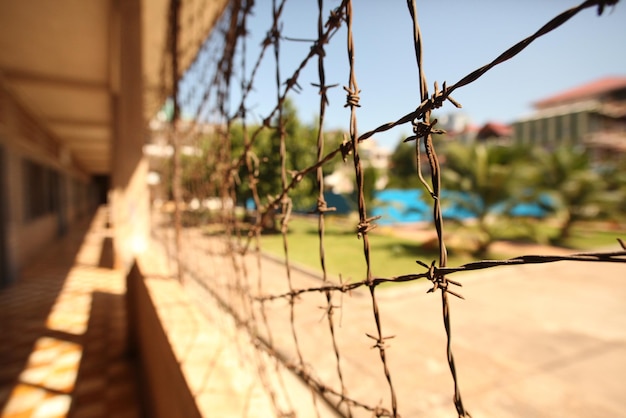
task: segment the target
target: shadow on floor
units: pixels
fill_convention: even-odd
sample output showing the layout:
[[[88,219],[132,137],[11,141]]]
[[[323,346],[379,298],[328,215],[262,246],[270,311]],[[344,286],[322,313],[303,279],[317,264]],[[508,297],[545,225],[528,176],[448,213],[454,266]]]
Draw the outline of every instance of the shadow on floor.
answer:
[[[99,267],[103,268],[114,269],[114,261],[113,240],[111,237],[104,237],[102,244],[102,248],[98,265]]]
[[[7,418],[27,416],[80,416],[99,417],[122,416],[131,418],[142,416],[138,394],[135,363],[129,355],[124,281],[120,273],[106,268],[112,266],[113,246],[110,237],[99,242],[100,229],[105,228],[101,209],[94,218],[75,226],[68,234],[47,247],[22,273],[18,281],[0,292],[0,416]],[[82,252],[92,254],[88,264],[77,262],[77,255]]]

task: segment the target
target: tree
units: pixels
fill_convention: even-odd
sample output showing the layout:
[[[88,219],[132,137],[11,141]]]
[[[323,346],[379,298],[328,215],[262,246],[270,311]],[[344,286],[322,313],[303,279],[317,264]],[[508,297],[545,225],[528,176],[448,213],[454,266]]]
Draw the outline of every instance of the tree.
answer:
[[[211,149],[215,139],[209,135],[205,135],[198,140],[193,152],[181,155],[181,166],[182,170],[181,179],[183,196],[183,200],[188,201],[193,198],[202,199],[216,195],[214,180],[215,166]]]
[[[535,177],[536,171],[526,164],[522,163],[530,150],[521,146],[509,147],[479,143],[468,145],[455,143],[446,145],[444,152],[446,165],[442,168],[442,184],[445,191],[450,193],[446,195],[446,201],[475,218],[480,234],[475,252],[478,256],[486,254],[491,244],[497,238],[497,223],[510,216],[514,207],[533,198],[532,191],[529,187]]]
[[[188,200],[193,197],[202,198],[220,195],[216,185],[225,183],[221,176],[231,176],[235,174],[229,170],[229,165],[239,160],[244,155],[244,126],[240,123],[233,123],[228,133],[230,141],[230,149],[224,149],[222,132],[207,135],[199,140],[193,155],[183,155],[182,160],[182,180],[185,196]],[[264,207],[283,191],[280,133],[278,129],[263,127],[259,125],[249,125],[247,129],[249,141],[254,137],[254,142],[248,155],[250,166],[245,162],[237,167],[234,184],[237,203],[246,205],[253,196],[250,184],[250,174],[254,177],[261,207]],[[291,183],[296,173],[315,164],[317,160],[317,144],[318,130],[317,123],[306,125],[300,121],[295,106],[288,99],[283,106],[282,116],[286,151],[285,164],[287,185]],[[318,192],[315,169],[301,178],[288,194],[296,211],[307,211],[315,207]],[[325,132],[325,145],[326,153],[336,149],[343,139],[343,133],[339,131]],[[323,167],[326,175],[333,164],[327,164]],[[271,125],[276,128],[279,122],[275,117]],[[274,211],[270,211],[270,217],[274,216]]]
[[[362,183],[364,201],[367,211],[370,212],[374,209],[375,201],[376,183],[380,176],[378,170],[374,167],[368,164],[369,165],[364,165],[362,173],[363,173],[363,185]],[[357,202],[358,196],[358,192],[355,178],[354,201]]]
[[[583,149],[561,146],[554,150],[536,149],[535,156],[541,169],[541,175],[539,185],[544,192],[550,197],[547,208],[560,215],[561,220],[557,242],[562,242],[570,236],[572,226],[579,221],[596,217],[606,210],[610,210],[611,205],[615,203],[611,193],[607,191],[607,184],[599,172],[592,169],[589,157]]]
[[[259,125],[247,127],[251,134],[258,130],[263,129],[257,135],[251,151],[254,156],[254,170],[258,170],[258,182],[256,186],[263,206],[280,194],[283,189],[280,150],[280,132],[276,129],[261,128]],[[305,125],[300,121],[294,103],[288,100],[284,102],[283,113],[283,119],[285,136],[287,185],[291,182],[295,173],[315,164],[317,159],[317,124]],[[301,179],[295,187],[288,192],[295,210],[308,210],[314,207],[317,198],[316,175],[315,169]],[[235,124],[231,130],[233,157],[235,158],[241,155],[243,151],[243,130],[241,124]],[[237,194],[239,199],[246,200],[252,196],[248,182],[248,170],[245,165],[239,168],[239,178],[241,182],[238,186]],[[332,132],[326,135],[327,144],[325,149],[332,150],[338,146],[342,138],[341,132]],[[272,126],[278,126],[278,120],[274,119]]]
[[[605,214],[611,219],[623,222],[626,218],[626,156],[616,160],[605,163],[601,169],[600,174],[605,180],[607,189],[607,197],[613,202],[608,208],[604,208]]]
[[[400,141],[394,150],[390,158],[390,163],[388,188],[409,189],[422,187],[421,183],[417,174],[416,152],[414,142],[404,142]],[[424,176],[429,176],[424,171]]]

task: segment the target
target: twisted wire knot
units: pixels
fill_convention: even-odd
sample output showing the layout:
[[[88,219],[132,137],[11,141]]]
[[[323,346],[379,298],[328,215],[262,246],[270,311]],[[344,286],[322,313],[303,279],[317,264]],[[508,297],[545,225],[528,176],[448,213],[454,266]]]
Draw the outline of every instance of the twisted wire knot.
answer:
[[[293,77],[287,79],[284,83],[286,86],[287,90],[292,89],[297,93],[301,92],[302,91],[302,87],[300,85],[297,80],[298,76],[294,75]]]
[[[366,332],[366,336],[374,340],[375,344],[370,349],[377,348],[382,351],[386,350],[384,349],[389,347],[391,346],[387,345],[385,341],[391,339],[395,338],[395,335],[390,336],[386,337],[376,337],[367,333]]]
[[[343,107],[360,107],[359,103],[360,99],[359,95],[361,91],[361,90],[352,89],[348,87],[344,86],[343,89],[347,92],[347,96],[346,103]]]
[[[343,8],[342,6],[330,11],[330,15],[325,25],[325,27],[329,28],[330,29],[335,29],[340,27],[344,19],[344,15]]]
[[[380,214],[379,216],[371,217],[366,219],[362,222],[359,223],[357,227],[357,234],[358,238],[360,238],[365,234],[370,231],[376,228],[378,226],[372,222],[381,218]]]
[[[426,277],[433,285],[426,293],[432,293],[439,289],[461,299],[464,299],[464,297],[456,292],[449,289],[450,284],[460,287],[462,287],[461,283],[447,278],[444,274],[442,274],[435,264],[435,261],[433,260],[430,266],[418,260],[417,259],[416,263],[428,269],[426,273]]]
[[[403,142],[408,142],[417,139],[425,137],[432,134],[443,134],[447,131],[440,129],[432,129],[437,124],[438,120],[434,119],[429,123],[420,121],[416,119],[412,121],[414,135],[405,139]]]
[[[318,213],[323,213],[332,211],[336,211],[336,207],[329,207],[327,206],[327,202],[322,198],[318,197],[317,202],[317,209]]]
[[[345,163],[347,160],[348,155],[352,152],[352,143],[348,140],[347,136],[344,135],[344,139],[341,145],[340,146],[340,151],[342,155],[342,159]]]
[[[322,97],[322,100],[328,105],[329,105],[329,101],[327,95],[327,91],[331,88],[337,87],[339,85],[337,84],[327,85],[323,85],[315,83],[311,83],[312,86],[317,87],[318,87],[319,91],[319,93]]]

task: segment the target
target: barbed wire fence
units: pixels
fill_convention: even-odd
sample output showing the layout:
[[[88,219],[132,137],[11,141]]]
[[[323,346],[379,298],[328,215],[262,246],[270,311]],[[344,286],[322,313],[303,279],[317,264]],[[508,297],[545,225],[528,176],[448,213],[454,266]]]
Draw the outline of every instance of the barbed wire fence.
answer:
[[[554,30],[585,9],[595,9],[599,15],[617,0],[589,0],[558,15],[532,35],[514,45],[491,62],[473,71],[452,85],[434,83],[433,92],[429,91],[423,65],[422,38],[415,1],[407,1],[412,27],[420,99],[415,108],[394,120],[359,135],[357,118],[360,101],[353,26],[353,1],[344,0],[330,11],[318,0],[317,38],[309,41],[289,39],[283,32],[283,13],[287,0],[273,0],[270,5],[272,21],[252,63],[247,35],[256,6],[254,0],[233,0],[189,71],[174,90],[174,145],[176,149],[173,180],[167,180],[176,199],[175,215],[156,228],[159,237],[168,241],[169,231],[177,231],[173,245],[181,282],[193,281],[208,291],[247,333],[260,354],[253,359],[277,416],[295,416],[296,408],[281,374],[271,372],[285,366],[309,385],[316,407],[321,399],[343,416],[357,416],[364,412],[378,416],[399,417],[401,409],[388,358],[388,340],[394,337],[385,332],[377,291],[381,284],[407,282],[426,279],[432,284],[428,292],[440,294],[443,321],[446,338],[446,356],[454,388],[453,403],[459,417],[471,417],[463,401],[453,350],[450,296],[462,298],[460,282],[449,278],[455,273],[503,266],[567,261],[626,263],[626,248],[621,240],[622,251],[574,254],[569,256],[526,255],[504,260],[481,260],[454,267],[448,266],[442,211],[441,169],[432,134],[445,134],[436,125],[431,113],[448,103],[461,107],[451,96],[455,91],[473,82],[495,66],[514,57],[538,38]],[[416,174],[432,200],[433,222],[437,234],[438,260],[431,263],[416,258],[416,262],[423,270],[393,277],[378,277],[372,267],[369,234],[376,226],[377,218],[369,215],[364,192],[364,168],[359,148],[361,144],[376,134],[407,124],[411,124],[413,135],[404,140],[415,144]],[[323,167],[340,159],[353,161],[356,188],[358,219],[355,236],[362,244],[365,278],[348,282],[331,277],[327,269],[326,218],[334,209],[325,201]],[[384,397],[377,392],[367,399],[351,396],[346,372],[345,355],[339,343],[337,310],[344,309],[343,295],[361,288],[367,290],[375,333],[367,333],[378,353],[387,392]],[[319,97],[316,163],[289,173],[287,162],[290,152],[287,133],[284,108],[288,95],[302,91],[299,78],[305,67],[313,65],[317,59],[318,81],[313,84]],[[289,226],[293,210],[291,194],[307,176],[314,176],[317,188],[316,216],[319,241],[320,282],[305,283],[295,281],[290,256]],[[345,107],[350,110],[349,131],[341,145],[326,152],[325,120],[329,103],[328,90],[338,86],[327,84],[325,48],[338,33],[344,33],[349,71],[347,75]],[[303,296],[322,294],[322,305],[330,346],[328,353],[334,375],[313,368],[301,341],[301,336],[312,331],[298,327],[298,308]],[[264,132],[273,132],[279,156],[280,193],[265,197],[259,190],[259,169],[265,162],[265,156],[256,154],[254,146]],[[265,99],[275,104],[259,125],[250,125],[249,96],[257,84],[270,82],[258,78],[259,68],[272,54],[274,58],[276,97]],[[278,218],[284,257],[282,270],[267,270],[260,234],[276,213]],[[309,42],[299,66],[286,78],[281,65],[281,44],[295,41]],[[207,134],[214,139],[203,163],[207,176],[195,178],[193,167],[181,166],[181,151],[205,147]],[[209,196],[213,215],[209,222],[186,220],[182,209],[195,196]],[[243,183],[248,187],[255,209],[251,218],[243,219],[237,193]],[[176,70],[178,15],[173,5],[171,16],[171,66]],[[236,123],[241,127],[243,139],[242,147],[233,148],[232,131]],[[426,153],[430,178],[424,178],[420,164],[422,146]],[[193,123],[178,120],[179,106],[191,111]],[[188,178],[187,196],[180,190],[182,177]],[[274,304],[286,303],[287,312],[278,311]],[[289,328],[289,342],[280,330],[286,324]],[[379,396],[385,399],[385,403],[367,401]]]

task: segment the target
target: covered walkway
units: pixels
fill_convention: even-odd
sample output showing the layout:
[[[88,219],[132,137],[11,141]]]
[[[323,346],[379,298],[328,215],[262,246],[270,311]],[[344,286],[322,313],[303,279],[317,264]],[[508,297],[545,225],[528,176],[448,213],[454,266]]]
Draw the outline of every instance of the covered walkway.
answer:
[[[8,418],[41,416],[50,417],[70,416],[75,417],[140,417],[141,413],[135,367],[128,345],[125,296],[125,277],[121,271],[112,269],[112,242],[107,223],[106,207],[101,207],[94,217],[78,224],[65,236],[46,249],[37,259],[24,269],[20,278],[14,285],[0,291],[0,416]]]

